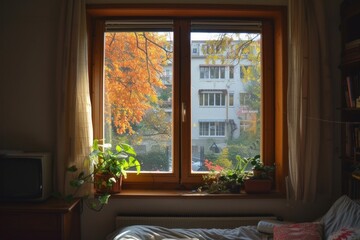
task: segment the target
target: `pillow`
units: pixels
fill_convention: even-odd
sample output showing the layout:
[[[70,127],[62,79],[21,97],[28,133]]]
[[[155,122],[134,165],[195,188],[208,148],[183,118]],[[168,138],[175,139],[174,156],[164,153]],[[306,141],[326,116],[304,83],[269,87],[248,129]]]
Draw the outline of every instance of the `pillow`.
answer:
[[[322,225],[318,222],[309,222],[307,223],[286,224],[284,225],[274,226],[273,233],[274,231],[274,240],[290,240],[288,239],[295,240],[321,240],[323,235],[323,229]]]
[[[359,240],[360,238],[360,229],[348,228],[342,228],[342,229],[334,233],[329,236],[328,240]]]
[[[290,224],[290,222],[286,222],[277,220],[273,220],[269,219],[270,220],[262,220],[258,222],[257,226],[257,230],[262,233],[269,234],[273,234],[273,229],[274,227],[279,225]]]
[[[335,202],[327,212],[322,218],[320,222],[324,225],[324,235],[326,239],[332,234],[340,230],[345,227],[350,228],[360,228],[360,204],[344,195],[337,200]]]

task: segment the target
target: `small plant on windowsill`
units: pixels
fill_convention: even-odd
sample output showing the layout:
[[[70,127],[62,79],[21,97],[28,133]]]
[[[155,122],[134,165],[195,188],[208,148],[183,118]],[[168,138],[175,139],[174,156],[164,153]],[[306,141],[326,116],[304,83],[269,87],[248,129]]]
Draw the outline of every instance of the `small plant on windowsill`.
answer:
[[[247,168],[250,163],[250,159],[246,158],[242,158],[241,156],[237,155],[236,157],[237,163],[234,169],[223,169],[222,167],[213,165],[211,161],[205,160],[205,165],[208,169],[210,173],[203,175],[204,185],[198,188],[198,192],[204,191],[208,193],[240,193],[241,188],[243,185],[244,181],[248,178],[250,173]]]
[[[271,191],[272,181],[273,180],[272,176],[272,172],[274,172],[275,168],[275,166],[268,166],[263,164],[260,158],[260,155],[257,155],[250,159],[251,166],[252,164],[253,166],[253,175],[246,180],[245,180],[244,184],[245,188],[245,192],[250,193],[267,193]]]
[[[274,172],[275,168],[275,166],[272,166],[264,165],[262,161],[261,160],[260,155],[257,155],[249,159],[252,166],[253,173],[253,177],[256,178],[271,178],[271,173]]]
[[[117,193],[121,191],[122,179],[127,177],[126,169],[135,168],[138,175],[140,173],[141,167],[139,162],[136,158],[136,153],[132,146],[125,143],[120,143],[113,148],[109,145],[99,143],[99,140],[95,139],[92,147],[92,151],[89,155],[90,162],[93,166],[93,171],[86,175],[83,171],[77,174],[75,178],[70,181],[70,185],[74,188],[74,194],[70,194],[66,198],[70,199],[73,198],[83,185],[88,183],[93,184],[96,192],[96,198],[90,201],[89,195],[82,197],[87,200],[86,202],[90,208],[90,209],[100,211],[104,205],[108,203],[108,200],[111,194]],[[75,174],[79,171],[75,165],[68,168],[67,171]]]

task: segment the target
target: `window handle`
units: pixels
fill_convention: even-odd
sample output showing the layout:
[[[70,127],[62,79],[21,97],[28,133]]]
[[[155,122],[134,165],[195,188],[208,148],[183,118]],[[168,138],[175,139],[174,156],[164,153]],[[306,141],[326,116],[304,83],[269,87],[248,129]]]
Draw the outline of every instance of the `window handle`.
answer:
[[[186,103],[184,102],[182,102],[181,112],[182,116],[182,121],[184,124],[186,117]]]

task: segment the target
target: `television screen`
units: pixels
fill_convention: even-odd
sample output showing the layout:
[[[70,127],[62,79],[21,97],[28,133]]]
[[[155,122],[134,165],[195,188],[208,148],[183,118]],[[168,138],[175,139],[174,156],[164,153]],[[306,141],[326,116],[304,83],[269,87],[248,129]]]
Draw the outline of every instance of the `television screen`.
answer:
[[[9,200],[38,198],[42,196],[42,163],[40,158],[27,158],[23,157],[15,158],[0,158],[0,198],[3,199],[9,199]]]

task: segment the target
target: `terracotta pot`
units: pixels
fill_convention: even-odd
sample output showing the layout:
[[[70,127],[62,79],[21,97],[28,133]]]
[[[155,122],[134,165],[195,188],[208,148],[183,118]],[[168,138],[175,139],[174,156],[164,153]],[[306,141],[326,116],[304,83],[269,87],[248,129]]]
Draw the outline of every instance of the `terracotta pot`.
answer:
[[[94,176],[94,187],[97,193],[110,193],[108,194],[120,193],[122,188],[122,175],[119,177],[117,177],[111,174],[105,173],[99,173]],[[109,178],[110,178],[113,177],[116,179],[116,182],[111,185],[113,186],[106,186],[106,182],[107,183]]]
[[[268,193],[271,191],[271,187],[272,183],[270,179],[249,179],[244,182],[245,188],[245,192],[248,193]]]
[[[260,177],[267,176],[267,173],[265,171],[261,170],[256,170],[254,169],[253,171],[254,177]]]

